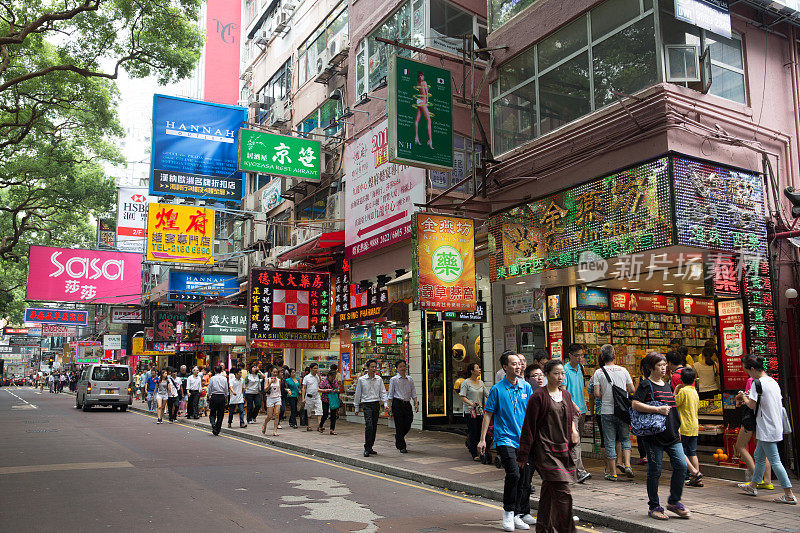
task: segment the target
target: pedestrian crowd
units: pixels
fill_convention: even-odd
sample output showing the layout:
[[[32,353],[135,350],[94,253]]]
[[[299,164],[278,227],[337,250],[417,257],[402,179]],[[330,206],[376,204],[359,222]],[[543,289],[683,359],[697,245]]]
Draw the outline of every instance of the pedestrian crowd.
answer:
[[[570,483],[586,483],[592,476],[583,466],[580,441],[588,417],[598,426],[605,457],[604,481],[636,477],[631,465],[631,433],[637,436],[638,464],[647,465],[648,517],[667,521],[667,511],[684,520],[692,514],[681,502],[684,486],[703,487],[702,474],[697,456],[699,402],[720,393],[716,349],[708,344],[697,363],[678,345],[664,354],[650,351],[641,362],[641,377],[634,381],[626,368],[615,364],[616,349],[608,344],[600,347],[597,370],[588,380],[583,367],[585,347],[573,343],[564,359],[552,359],[542,349],[536,352],[530,365],[523,354],[504,351],[494,385],[490,388],[481,380],[481,366],[472,362],[456,386],[464,409],[467,448],[473,460],[505,469],[501,526],[505,531],[526,530],[535,524],[537,531],[575,532]],[[287,413],[289,427],[324,433],[326,421],[333,436],[344,392],[335,365],[322,377],[315,362],[301,373],[280,363],[262,370],[258,367],[208,368],[147,370],[135,378],[140,397],[162,424],[165,410],[171,423],[184,411],[188,419],[209,415],[214,436],[220,433],[226,408],[230,428],[237,413],[242,428],[255,423],[263,412],[261,430],[265,435],[272,421],[272,436],[278,436]],[[793,504],[797,502],[778,452],[778,444],[789,430],[778,384],[766,374],[764,358],[744,355],[741,365],[750,378],[735,400],[744,413],[736,448],[749,473],[749,482],[738,485],[746,494],[757,495],[758,490],[772,489],[772,471],[785,492],[773,502]],[[364,416],[364,456],[378,455],[374,447],[379,417],[384,410],[394,420],[396,449],[407,454],[406,437],[419,406],[415,386],[404,360],[398,360],[387,389],[374,360],[368,360],[363,374],[356,379],[352,410]],[[659,482],[665,452],[672,467],[666,509],[659,502]],[[531,515],[530,499],[534,473],[542,479],[538,519]],[[752,436],[757,442],[753,457],[746,450]]]
[[[76,370],[64,371],[55,370],[51,372],[42,371],[28,376],[28,382],[34,387],[38,387],[42,393],[46,385],[50,393],[58,394],[64,391],[65,387],[70,391],[75,391],[80,372]]]

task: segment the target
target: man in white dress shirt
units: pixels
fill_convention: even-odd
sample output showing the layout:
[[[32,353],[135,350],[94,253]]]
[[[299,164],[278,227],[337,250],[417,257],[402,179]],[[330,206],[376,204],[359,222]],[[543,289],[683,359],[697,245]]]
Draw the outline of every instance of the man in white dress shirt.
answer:
[[[415,412],[419,412],[419,404],[413,379],[406,375],[407,369],[407,364],[405,360],[398,360],[395,365],[398,373],[390,379],[388,396],[389,406],[388,415],[394,417],[396,433],[395,437],[397,449],[402,453],[407,453],[405,438],[411,427],[413,416],[411,403],[413,399]]]
[[[356,416],[363,407],[365,422],[365,433],[364,456],[377,455],[373,448],[376,435],[381,401],[388,408],[388,399],[387,392],[381,377],[376,375],[377,363],[376,359],[371,359],[366,362],[367,374],[360,376],[357,382],[354,398],[354,411]]]

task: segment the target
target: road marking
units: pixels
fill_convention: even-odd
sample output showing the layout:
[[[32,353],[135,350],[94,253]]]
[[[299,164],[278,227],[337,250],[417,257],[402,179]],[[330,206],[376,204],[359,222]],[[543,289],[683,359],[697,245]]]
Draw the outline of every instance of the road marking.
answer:
[[[420,490],[445,496],[451,498],[497,510],[503,510],[502,506],[496,505],[473,499],[456,495],[452,493],[420,485],[409,483],[395,479],[352,468],[332,462],[315,458],[302,454],[292,452],[279,448],[232,436],[225,434],[220,434],[220,436],[242,443],[267,449],[274,452],[317,463],[358,474]],[[190,425],[180,424],[180,426],[193,429],[202,432],[207,433],[208,429]],[[591,529],[576,525],[576,528],[587,532],[596,533],[596,530]],[[133,413],[144,417],[155,418],[153,415],[132,411]]]
[[[31,407],[19,406],[12,406],[12,410],[14,408],[29,408],[36,409],[37,405],[31,404],[26,400],[7,389],[5,389],[6,391],[7,392],[19,400]]]
[[[133,466],[129,461],[120,461],[118,462],[100,462],[78,463],[53,464],[37,465],[31,465],[12,467],[0,467],[0,475],[11,474],[58,471],[81,470],[101,469],[114,468],[132,468]]]

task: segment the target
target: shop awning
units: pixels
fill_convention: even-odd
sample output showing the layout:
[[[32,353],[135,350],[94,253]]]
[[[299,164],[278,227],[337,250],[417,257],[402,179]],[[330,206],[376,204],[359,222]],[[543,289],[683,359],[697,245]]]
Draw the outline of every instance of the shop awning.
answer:
[[[315,259],[321,256],[330,255],[333,253],[333,249],[344,245],[344,231],[334,231],[332,232],[327,232],[307,242],[297,246],[289,250],[278,256],[278,260],[283,261],[298,260],[302,260],[310,258]]]

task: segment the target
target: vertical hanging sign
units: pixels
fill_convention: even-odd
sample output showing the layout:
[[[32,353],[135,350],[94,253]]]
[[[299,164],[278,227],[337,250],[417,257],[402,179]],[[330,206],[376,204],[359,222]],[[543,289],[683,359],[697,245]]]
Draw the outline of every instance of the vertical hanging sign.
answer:
[[[453,131],[451,74],[449,70],[395,55],[389,59],[388,75],[389,135],[388,158],[395,163],[441,171],[453,170]]]
[[[205,58],[204,92],[203,99],[210,102],[235,105],[239,97],[240,38],[241,30],[241,0],[206,0],[206,35]]]
[[[475,311],[477,304],[475,285],[474,232],[473,220],[425,213],[414,213],[412,224],[412,240],[413,292],[415,304],[421,309],[431,311]]]

